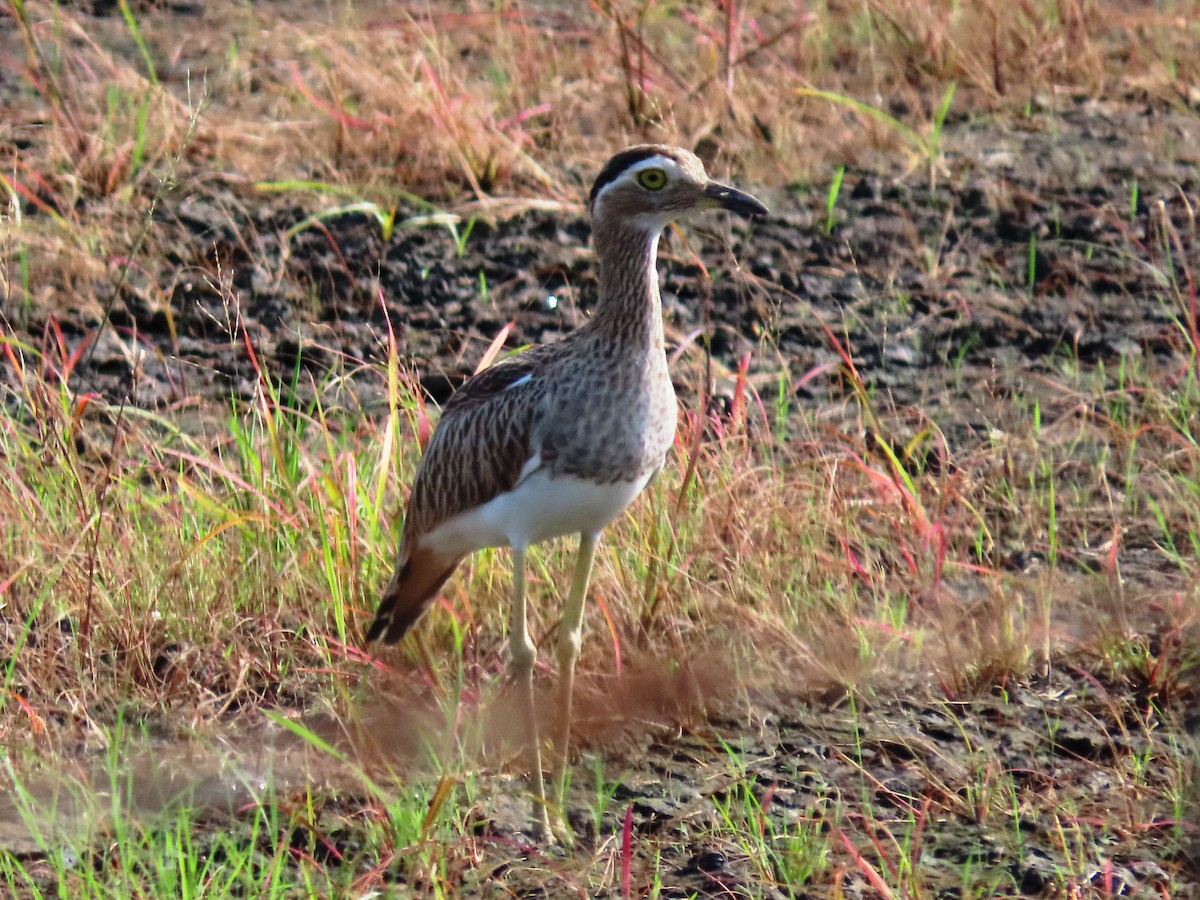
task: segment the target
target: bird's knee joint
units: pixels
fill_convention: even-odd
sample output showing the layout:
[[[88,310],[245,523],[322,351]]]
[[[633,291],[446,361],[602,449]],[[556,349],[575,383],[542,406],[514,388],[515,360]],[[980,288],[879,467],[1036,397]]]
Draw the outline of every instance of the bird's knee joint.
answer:
[[[512,638],[510,650],[513,667],[520,671],[532,671],[536,658],[536,647],[528,634]]]
[[[558,651],[558,655],[560,663],[569,663],[574,661],[578,656],[580,652],[582,643],[582,636],[580,631],[566,631],[560,635]]]

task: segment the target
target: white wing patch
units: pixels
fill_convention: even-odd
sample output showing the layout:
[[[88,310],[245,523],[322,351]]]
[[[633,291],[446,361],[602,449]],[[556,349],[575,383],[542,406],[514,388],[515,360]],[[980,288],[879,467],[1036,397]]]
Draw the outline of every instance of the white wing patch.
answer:
[[[515,484],[514,489],[527,479],[530,475],[541,467],[542,459],[540,453],[534,453],[525,464],[522,468]]]

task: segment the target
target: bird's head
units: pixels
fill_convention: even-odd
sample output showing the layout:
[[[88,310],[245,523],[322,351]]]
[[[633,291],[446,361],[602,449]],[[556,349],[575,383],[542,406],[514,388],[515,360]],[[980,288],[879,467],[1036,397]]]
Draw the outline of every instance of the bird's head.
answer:
[[[622,151],[609,160],[594,183],[589,200],[589,211],[594,221],[626,224],[654,232],[660,231],[670,222],[697,210],[724,209],[748,218],[764,217],[769,211],[762,203],[750,195],[709,179],[702,162],[696,155],[684,149],[666,145],[637,145]]]

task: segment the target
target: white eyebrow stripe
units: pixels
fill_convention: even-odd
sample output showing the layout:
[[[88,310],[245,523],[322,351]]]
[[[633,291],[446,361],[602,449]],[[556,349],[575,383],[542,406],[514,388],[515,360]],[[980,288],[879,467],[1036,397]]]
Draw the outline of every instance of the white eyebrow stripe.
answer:
[[[684,176],[683,169],[673,158],[661,155],[655,155],[639,161],[622,170],[620,174],[603,187],[597,194],[593,201],[594,207],[599,207],[601,200],[607,192],[615,186],[623,183],[643,170],[653,168],[663,169],[671,180]]]
[[[628,174],[636,173],[649,168],[660,168],[666,171],[670,176],[681,176],[684,172],[677,162],[672,158],[660,155],[647,158],[627,167],[615,181],[620,181]]]

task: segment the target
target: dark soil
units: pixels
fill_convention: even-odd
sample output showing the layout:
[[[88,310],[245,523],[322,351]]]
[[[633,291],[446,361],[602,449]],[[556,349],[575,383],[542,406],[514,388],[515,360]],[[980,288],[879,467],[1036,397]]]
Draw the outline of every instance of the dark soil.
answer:
[[[1040,112],[1013,123],[969,120],[950,124],[932,188],[927,167],[901,172],[894,157],[847,171],[829,233],[825,233],[825,184],[764,193],[774,213],[762,224],[729,223],[726,237],[696,241],[690,249],[668,240],[662,268],[667,328],[678,338],[704,328],[713,357],[730,370],[746,352],[763,379],[775,379],[782,359],[793,380],[831,363],[835,374],[805,381],[794,396],[803,405],[841,401],[846,393],[826,327],[849,347],[865,383],[899,406],[914,405],[963,438],[1003,415],[991,406],[1057,373],[1065,356],[1084,366],[1117,365],[1124,356],[1175,365],[1183,347],[1156,218],[1165,210],[1186,242],[1192,236],[1188,207],[1198,188],[1196,115],[1079,100],[1060,112]],[[583,216],[530,213],[495,222],[474,221],[461,252],[446,227],[402,227],[386,242],[375,219],[355,212],[284,235],[314,211],[236,192],[210,180],[165,197],[156,215],[156,243],[173,248],[148,274],[119,281],[110,319],[118,334],[145,349],[141,370],[131,378],[126,356],[102,337],[89,366],[80,369],[81,385],[146,406],[168,405],[192,396],[252,396],[256,381],[238,329],[248,332],[271,372],[287,384],[297,366],[319,377],[344,360],[380,360],[390,327],[434,400],[442,401],[475,366],[487,343],[510,322],[509,347],[551,341],[573,329],[587,313],[594,282]],[[61,322],[76,341],[95,335],[99,311]],[[692,234],[711,235],[712,223],[700,222]],[[1176,149],[1169,159],[1158,154],[1165,141]],[[709,270],[708,284],[693,251]]]

